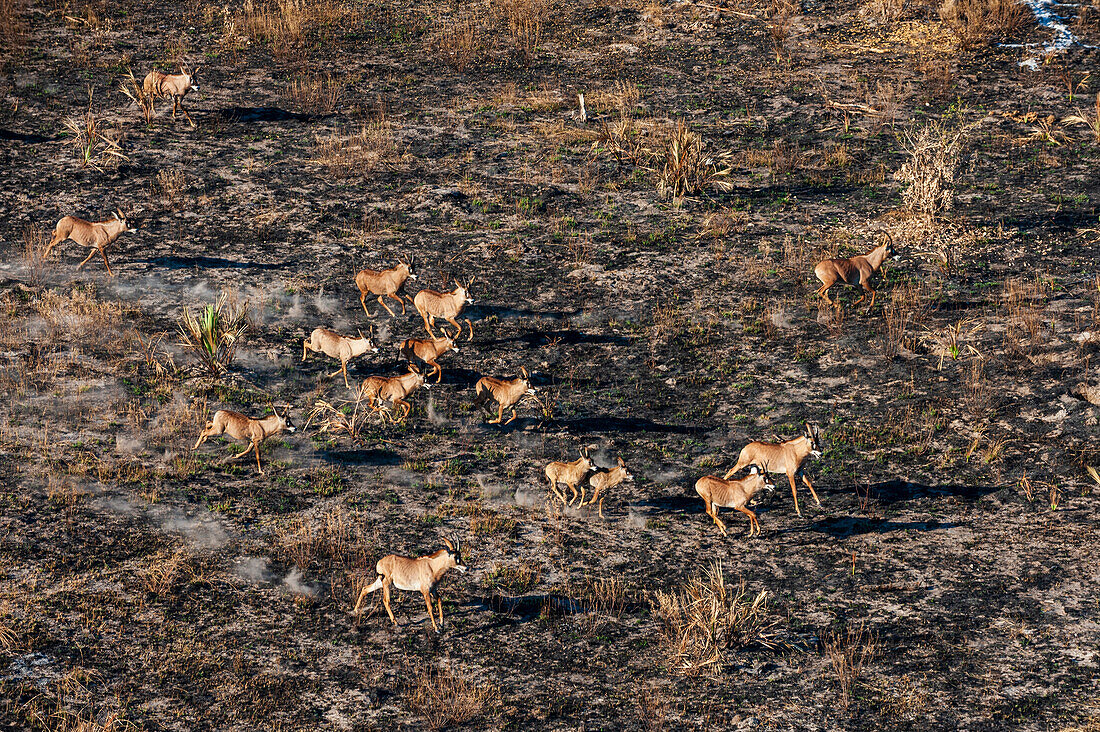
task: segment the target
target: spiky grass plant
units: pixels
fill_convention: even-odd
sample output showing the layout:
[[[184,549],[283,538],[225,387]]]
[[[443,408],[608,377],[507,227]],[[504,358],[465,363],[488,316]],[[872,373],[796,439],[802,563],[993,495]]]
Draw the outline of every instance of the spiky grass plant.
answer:
[[[154,111],[154,101],[150,95],[146,94],[142,82],[137,80],[132,70],[128,68],[126,73],[119,85],[119,88],[122,93],[141,109],[147,125],[151,124]]]
[[[728,163],[729,153],[710,155],[705,152],[705,144],[700,135],[692,130],[681,120],[670,137],[665,152],[663,164],[658,171],[657,190],[661,198],[671,198],[675,207],[679,208],[687,195],[703,192],[710,185],[727,191],[732,185],[726,180],[732,171]]]
[[[204,307],[197,316],[188,308],[184,310],[177,324],[181,339],[179,344],[195,356],[200,366],[207,374],[216,379],[226,372],[233,360],[239,343],[252,325],[247,303],[237,307],[227,303],[227,295],[223,294],[215,303]]]
[[[779,621],[769,610],[767,603],[769,593],[765,589],[751,597],[743,580],[735,588],[726,583],[721,562],[715,562],[705,573],[690,580],[678,590],[655,592],[653,605],[664,626],[665,643],[670,668],[688,676],[708,673],[721,674],[732,650],[754,646],[773,649],[783,644],[777,629]]]
[[[89,88],[88,97],[88,108],[83,114],[72,116],[64,120],[63,124],[70,137],[69,143],[76,149],[83,168],[89,167],[101,171],[106,167],[111,167],[128,158],[121,148],[121,135],[98,117],[93,110],[94,92]]]

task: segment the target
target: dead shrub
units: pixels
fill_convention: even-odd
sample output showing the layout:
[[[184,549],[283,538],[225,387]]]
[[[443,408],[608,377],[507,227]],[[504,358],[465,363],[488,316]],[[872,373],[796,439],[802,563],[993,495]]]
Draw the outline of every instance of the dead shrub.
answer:
[[[823,640],[823,649],[828,662],[827,671],[836,685],[840,696],[840,706],[846,710],[850,705],[852,692],[858,685],[867,665],[874,659],[878,651],[877,638],[861,623],[856,626],[849,626],[842,631],[833,630],[827,633]]]
[[[526,592],[538,584],[542,574],[542,565],[531,563],[521,563],[513,565],[496,565],[489,573],[486,579],[487,586],[493,591],[501,591],[513,595],[518,595]]]
[[[964,48],[987,45],[1017,36],[1026,27],[1034,22],[1033,15],[1024,4],[1016,0],[947,0],[939,8],[939,16],[958,38]]]
[[[701,223],[697,238],[701,239],[706,238],[722,239],[732,232],[740,232],[752,218],[746,211],[730,208],[726,208],[706,215]]]
[[[137,80],[132,70],[128,68],[126,74],[119,84],[120,91],[135,104],[139,107],[147,125],[151,124],[154,113],[154,98],[146,93],[143,86],[143,82]]]
[[[934,122],[924,127],[906,130],[903,135],[903,148],[910,158],[895,174],[895,179],[906,187],[902,192],[903,201],[910,211],[931,217],[951,209],[955,200],[953,186],[967,128],[954,128],[943,122]]]
[[[96,299],[95,295],[87,290],[75,288],[68,293],[46,290],[34,303],[34,307],[47,323],[50,341],[62,343],[81,343],[86,346],[122,347],[121,341],[116,337],[119,320],[129,310],[117,302],[102,302]]]
[[[699,134],[692,131],[684,122],[680,120],[668,140],[664,155],[663,165],[659,168],[656,189],[662,198],[671,198],[675,207],[680,207],[686,196],[702,192],[711,186],[727,190],[733,185],[726,180],[732,171],[728,164],[729,153],[706,154],[704,141]]]
[[[36,224],[31,224],[23,228],[21,235],[23,245],[22,250],[22,259],[27,271],[29,284],[33,287],[41,285],[43,277],[43,255],[48,239],[46,232]]]
[[[579,593],[582,606],[587,614],[587,620],[589,631],[593,631],[605,622],[617,620],[622,617],[626,607],[626,590],[622,581],[614,577],[600,578],[586,577],[582,588]]]
[[[606,114],[614,112],[621,116],[629,113],[637,107],[640,101],[640,91],[636,83],[619,80],[610,88],[603,88],[588,91],[585,95],[586,104],[590,111],[600,112]]]
[[[1044,313],[1047,301],[1046,288],[1040,277],[1030,281],[1016,278],[1006,279],[1004,296],[1007,319],[1003,342],[1005,352],[1024,356],[1030,354],[1043,342],[1046,324]]]
[[[1080,109],[1076,110],[1076,114],[1065,117],[1061,121],[1063,125],[1082,125],[1086,126],[1092,135],[1095,143],[1100,143],[1100,91],[1096,95],[1094,109],[1091,114],[1087,111]]]
[[[327,137],[316,137],[316,154],[314,161],[327,168],[330,173],[339,176],[352,176],[366,174],[393,160],[397,151],[392,130],[387,120],[383,117],[375,121],[363,124],[358,132],[349,136],[334,134]]]
[[[161,554],[156,557],[140,572],[141,586],[145,591],[159,599],[174,596],[180,587],[196,575],[193,558],[186,549],[180,548],[169,554]]]
[[[155,189],[167,203],[172,204],[176,202],[180,195],[187,187],[187,179],[185,174],[181,170],[175,169],[168,170],[166,169],[158,172],[154,180]]]
[[[905,9],[905,0],[864,0],[860,5],[859,10],[859,14],[864,17],[873,18],[881,23],[886,23],[894,21],[901,17]]]
[[[499,699],[499,690],[489,684],[481,684],[454,673],[449,668],[435,669],[426,667],[414,673],[404,697],[411,709],[422,716],[430,729],[441,729],[461,725],[483,717],[491,711]]]
[[[783,645],[777,630],[780,621],[769,610],[767,605],[768,591],[762,590],[754,597],[749,596],[743,579],[735,589],[726,584],[721,561],[714,563],[706,573],[690,580],[678,590],[655,592],[653,602],[655,611],[662,622],[669,667],[687,676],[708,673],[721,674],[733,650],[757,646],[773,649]]]

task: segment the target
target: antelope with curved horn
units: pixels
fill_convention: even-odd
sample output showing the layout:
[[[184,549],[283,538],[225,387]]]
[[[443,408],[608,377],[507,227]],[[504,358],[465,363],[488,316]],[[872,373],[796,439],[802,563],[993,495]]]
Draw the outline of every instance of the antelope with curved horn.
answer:
[[[260,461],[260,446],[269,436],[285,431],[292,434],[296,429],[291,421],[288,405],[281,416],[272,405],[273,415],[260,419],[253,419],[235,411],[225,410],[218,410],[212,419],[206,424],[192,450],[196,450],[210,437],[215,437],[226,433],[235,439],[249,442],[249,448],[237,455],[230,457],[226,461],[239,459],[251,452],[255,453],[258,471],[260,475],[264,474]]]
[[[886,241],[864,254],[849,258],[827,259],[820,262],[815,266],[814,273],[822,284],[815,293],[831,305],[838,305],[828,295],[828,290],[836,284],[840,283],[855,287],[862,286],[864,294],[853,304],[857,305],[864,300],[868,293],[872,295],[871,306],[875,303],[876,291],[870,286],[870,280],[888,258],[893,256],[895,260],[900,258],[894,255],[892,235],[884,231]]]
[[[578,506],[593,505],[598,501],[598,515],[603,518],[602,510],[603,498],[599,495],[605,491],[618,486],[625,481],[633,481],[633,476],[626,470],[624,460],[619,456],[616,467],[609,469],[598,469],[589,479],[589,484],[592,488],[592,494],[586,505],[584,498],[584,489],[582,484],[581,493],[581,500]]]
[[[322,352],[330,357],[339,359],[342,367],[328,376],[342,373],[346,388],[350,388],[347,376],[347,362],[351,359],[359,356],[369,351],[377,354],[378,350],[369,337],[363,336],[360,330],[358,339],[347,337],[328,329],[319,327],[313,330],[310,337],[303,340],[303,354],[302,361],[305,361],[309,351]]]
[[[148,73],[143,81],[143,91],[152,99],[171,97],[173,102],[172,115],[175,120],[177,111],[182,111],[192,127],[196,126],[183,105],[183,99],[190,90],[200,90],[196,82],[197,72],[193,74],[181,65],[179,74],[165,74],[155,70]]]
[[[489,424],[500,424],[503,420],[503,413],[505,409],[511,409],[513,415],[505,424],[509,424],[517,418],[516,406],[523,398],[534,395],[537,391],[531,385],[528,371],[524,366],[521,370],[521,376],[510,380],[491,377],[483,377],[476,382],[475,389],[476,395],[473,404],[474,409],[487,405],[491,399],[498,404],[498,415],[496,419],[489,420]]]
[[[751,442],[742,449],[736,464],[723,478],[727,479],[748,465],[756,465],[771,473],[785,473],[789,480],[796,513],[801,516],[798,504],[795,477],[800,477],[811,493],[817,505],[821,505],[813,486],[803,471],[803,463],[809,455],[819,459],[821,455],[820,431],[816,425],[806,424],[804,435],[779,443]]]
[[[402,259],[397,265],[389,269],[379,271],[364,269],[358,272],[355,277],[355,283],[361,294],[360,299],[363,308],[368,317],[374,317],[368,310],[365,302],[368,295],[376,295],[378,302],[391,316],[395,317],[395,313],[388,307],[383,298],[389,297],[399,302],[402,308],[402,315],[406,312],[405,299],[399,294],[407,280],[415,280],[418,278],[413,271],[413,261]]]
[[[411,364],[415,358],[432,367],[432,371],[425,376],[437,375],[437,384],[441,381],[442,368],[435,360],[450,351],[458,352],[459,350],[453,338],[446,335],[442,338],[422,339],[409,338],[402,342],[399,347],[400,357]]]
[[[368,400],[372,411],[386,415],[385,404],[390,401],[395,408],[403,407],[405,411],[400,418],[407,417],[411,410],[411,404],[405,399],[422,386],[426,389],[430,388],[430,384],[426,383],[424,376],[415,365],[409,363],[409,372],[403,375],[394,377],[370,376],[361,387],[361,398]],[[391,422],[398,421],[391,415]]]
[[[446,548],[416,559],[397,555],[388,555],[379,560],[376,565],[377,579],[360,592],[352,612],[356,615],[360,614],[360,607],[367,595],[379,589],[383,590],[383,601],[386,611],[394,625],[398,625],[390,605],[390,586],[406,591],[419,591],[423,596],[433,628],[438,632],[443,625],[442,603],[435,591],[435,587],[447,571],[453,568],[464,574],[468,568],[462,563],[461,556],[462,545],[456,538],[453,542],[444,536],[443,541]],[[433,612],[433,598],[438,603],[439,626],[437,626]]]
[[[553,461],[545,466],[545,474],[550,484],[550,488],[558,498],[562,501],[563,505],[571,505],[573,501],[577,499],[578,493],[577,488],[592,470],[593,466],[589,458],[589,447],[581,449],[581,457],[577,460],[570,462]],[[567,503],[563,492],[556,487],[559,482],[570,488],[572,495]]]
[[[472,276],[464,285],[455,280],[455,289],[447,294],[432,290],[422,290],[415,295],[413,299],[414,306],[423,319],[425,327],[431,337],[436,337],[432,329],[435,319],[440,317],[458,329],[452,337],[457,341],[462,331],[462,327],[456,319],[466,305],[475,302],[469,296],[468,289],[474,281]],[[469,332],[468,340],[472,340],[473,333],[472,324],[469,319],[465,319]]]
[[[705,510],[725,536],[727,533],[726,526],[718,517],[718,507],[733,508],[745,514],[750,520],[749,537],[760,533],[759,524],[755,513],[746,507],[761,489],[769,493],[774,491],[775,485],[768,476],[768,470],[766,464],[762,471],[757,465],[752,465],[748,476],[739,480],[728,480],[709,475],[700,478],[695,485],[695,489],[705,503]]]
[[[56,245],[68,239],[72,240],[82,246],[91,248],[89,255],[78,265],[77,270],[81,269],[97,252],[101,255],[109,275],[114,277],[104,250],[116,241],[121,234],[136,232],[137,228],[130,228],[126,217],[117,209],[110,220],[91,222],[71,216],[65,216],[59,220],[55,227],[54,233],[43,255],[44,260]]]

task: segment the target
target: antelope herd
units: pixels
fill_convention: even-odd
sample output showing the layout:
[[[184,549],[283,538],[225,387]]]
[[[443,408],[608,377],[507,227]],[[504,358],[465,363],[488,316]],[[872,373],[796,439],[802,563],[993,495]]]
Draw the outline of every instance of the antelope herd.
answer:
[[[376,317],[367,309],[367,297],[374,297],[392,318],[398,317],[385,300],[397,301],[404,316],[408,299],[422,320],[428,338],[405,338],[398,347],[400,358],[408,362],[407,372],[396,376],[371,375],[362,380],[356,394],[384,423],[405,420],[413,409],[408,399],[434,375],[436,384],[442,383],[443,369],[437,360],[449,352],[458,352],[457,343],[464,329],[459,317],[473,301],[469,293],[473,280],[455,281],[451,292],[423,289],[410,298],[402,292],[408,282],[417,280],[412,259],[403,259],[390,269],[357,271],[354,278],[363,312],[370,318]],[[733,508],[749,518],[748,537],[760,534],[760,526],[755,513],[748,508],[760,491],[772,492],[776,487],[769,474],[787,474],[795,512],[800,516],[795,478],[801,479],[819,506],[820,501],[804,470],[807,457],[821,457],[820,430],[807,423],[804,435],[778,443],[753,441],[742,449],[734,466],[721,478],[706,474],[694,484],[705,510],[724,536],[727,528],[718,515],[718,508]],[[444,538],[445,548],[417,559],[390,554],[377,562],[377,579],[358,594],[353,613],[358,614],[367,595],[381,588],[387,615],[397,624],[390,606],[390,586],[423,594],[433,629],[443,627],[442,604],[434,589],[449,568],[464,572],[460,542]],[[583,448],[577,461],[548,463],[543,470],[551,493],[566,507],[596,507],[601,519],[605,494],[633,478],[621,456],[610,469],[598,467],[589,457],[589,447]],[[295,432],[287,406],[281,414],[272,407],[273,415],[259,419],[222,409],[204,426],[193,449],[197,450],[208,438],[226,434],[249,445],[230,461],[254,452],[258,474],[263,475],[259,451],[265,439],[281,432]],[[847,259],[825,259],[813,269],[822,286],[815,292],[830,305],[839,307],[827,294],[836,283],[863,288],[861,303],[869,292],[873,306],[876,294],[869,281],[894,251],[888,233],[884,242],[867,253]],[[92,250],[77,269],[99,252],[110,276],[114,276],[104,250],[124,233],[135,231],[119,210],[108,220],[93,223],[67,215],[58,222],[43,257],[66,238]],[[527,369],[522,366],[516,378],[481,377],[474,386],[473,409],[497,407],[490,424],[507,425],[518,419],[517,406],[537,393]],[[341,367],[330,375],[342,374],[345,388],[352,388],[348,376],[348,361],[379,350],[373,339],[359,332],[357,339],[320,326],[302,341],[302,362],[311,351],[338,360]],[[171,97],[174,117],[178,109],[195,126],[182,102],[189,91],[198,89],[194,75],[181,67],[181,74],[148,73],[142,89],[151,98]],[[442,327],[438,336],[433,329],[438,318],[455,328],[453,334]],[[466,317],[467,340],[473,340],[473,323]],[[747,467],[750,473],[738,480],[732,477]],[[570,488],[569,500],[559,486]],[[439,623],[432,608],[435,599]],[[423,373],[417,362],[430,369]]]

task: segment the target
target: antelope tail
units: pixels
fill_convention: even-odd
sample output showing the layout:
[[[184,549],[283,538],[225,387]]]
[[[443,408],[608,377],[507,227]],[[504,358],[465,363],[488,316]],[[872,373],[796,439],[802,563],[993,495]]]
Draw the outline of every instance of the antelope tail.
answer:
[[[472,405],[475,409],[481,407],[488,402],[492,395],[491,389],[486,386],[479,385],[477,394]]]

